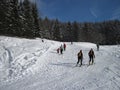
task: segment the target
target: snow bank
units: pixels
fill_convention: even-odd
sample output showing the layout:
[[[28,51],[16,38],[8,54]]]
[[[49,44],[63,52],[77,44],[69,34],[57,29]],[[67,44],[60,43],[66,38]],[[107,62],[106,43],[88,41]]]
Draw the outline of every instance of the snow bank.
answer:
[[[1,50],[0,55],[0,81],[5,80],[9,78],[16,78],[16,77],[28,74],[30,72],[29,69],[29,68],[37,62],[42,54],[44,53],[51,47],[52,43],[47,41],[43,43],[42,44],[41,39],[32,40],[26,39],[22,39],[6,37],[0,37],[0,52]]]

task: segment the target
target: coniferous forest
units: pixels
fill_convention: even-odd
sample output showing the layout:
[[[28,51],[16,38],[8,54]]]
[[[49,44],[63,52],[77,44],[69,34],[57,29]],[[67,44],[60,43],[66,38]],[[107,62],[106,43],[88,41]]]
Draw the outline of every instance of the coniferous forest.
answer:
[[[45,18],[41,18],[41,15],[38,14],[38,9],[36,3],[33,3],[28,0],[23,0],[25,1],[19,0],[0,0],[0,35],[11,36],[16,37],[30,38],[34,38],[38,37],[43,38],[60,41],[73,42],[91,42],[95,43],[112,45],[113,44],[120,44],[120,20],[112,20],[100,22],[86,22],[82,23],[78,22],[69,22],[71,21],[65,22],[61,22],[57,19],[53,20],[51,20],[46,16]]]

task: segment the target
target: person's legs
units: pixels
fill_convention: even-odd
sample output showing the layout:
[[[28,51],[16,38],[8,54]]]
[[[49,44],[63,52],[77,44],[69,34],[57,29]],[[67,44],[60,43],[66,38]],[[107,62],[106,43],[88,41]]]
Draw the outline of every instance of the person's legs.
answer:
[[[64,52],[66,48],[64,46]]]
[[[80,61],[79,56],[78,58],[77,65],[78,65]]]
[[[94,62],[94,60],[92,56],[92,65]]]
[[[89,57],[90,61],[89,59],[89,66],[91,62],[91,57]]]
[[[82,64],[82,59],[80,59],[80,67]]]
[[[83,61],[81,58],[81,64],[82,66],[82,61]]]
[[[62,54],[62,50],[60,50],[61,55]]]

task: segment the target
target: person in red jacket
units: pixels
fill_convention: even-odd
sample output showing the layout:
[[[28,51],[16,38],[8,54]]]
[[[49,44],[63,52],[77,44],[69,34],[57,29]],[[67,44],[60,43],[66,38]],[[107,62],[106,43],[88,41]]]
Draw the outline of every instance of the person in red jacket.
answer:
[[[57,52],[59,54],[60,47],[59,49],[58,47]]]
[[[64,50],[65,52],[66,49],[66,44],[65,43],[63,44]]]

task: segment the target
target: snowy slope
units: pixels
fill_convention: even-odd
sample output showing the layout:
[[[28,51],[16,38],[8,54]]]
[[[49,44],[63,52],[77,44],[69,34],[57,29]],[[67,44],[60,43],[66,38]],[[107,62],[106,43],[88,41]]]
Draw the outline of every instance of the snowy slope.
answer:
[[[116,46],[100,46],[100,51],[96,51],[96,45],[91,43],[82,43],[84,42],[75,43],[74,42],[72,46],[70,43],[66,43],[67,45],[66,51],[63,52],[63,55],[59,54],[56,53],[56,49],[63,43],[54,41],[44,40],[44,42],[41,42],[41,39],[30,40],[28,39],[22,39],[7,37],[0,37],[0,90],[120,90],[120,47]],[[84,58],[83,63],[85,64],[81,67],[75,67],[77,60],[77,53],[78,53],[81,48],[83,50]],[[94,65],[88,66],[88,53],[91,48],[93,48],[96,56]]]

